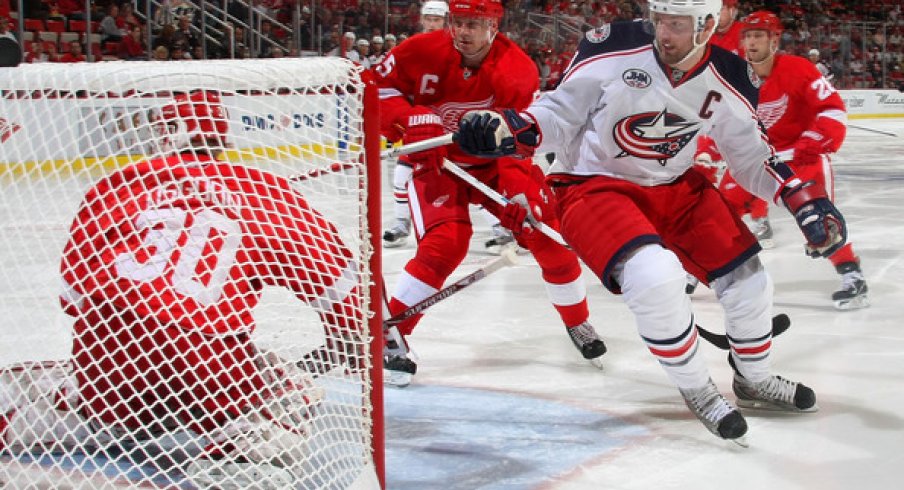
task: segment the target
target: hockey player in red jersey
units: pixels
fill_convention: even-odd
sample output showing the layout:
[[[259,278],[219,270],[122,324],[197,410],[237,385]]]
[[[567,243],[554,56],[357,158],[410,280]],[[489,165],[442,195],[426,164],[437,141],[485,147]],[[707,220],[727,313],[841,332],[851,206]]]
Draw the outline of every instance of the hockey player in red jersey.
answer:
[[[500,0],[456,0],[450,3],[450,29],[415,35],[401,44],[375,69],[380,87],[382,132],[390,140],[402,139],[406,144],[456,131],[461,114],[471,109],[501,106],[524,108],[532,101],[538,88],[538,73],[535,64],[519,47],[497,30],[504,11]],[[415,171],[408,185],[414,228],[418,241],[416,256],[406,264],[389,304],[390,314],[396,314],[439,290],[446,279],[465,257],[472,232],[468,205],[481,204],[508,225],[505,218],[510,208],[503,208],[441,168],[443,157],[456,162],[477,178],[510,198],[523,194],[549,226],[557,226],[542,175],[527,158],[474,158],[452,146],[411,154],[406,159]],[[549,296],[579,351],[586,359],[595,360],[605,353],[605,346],[589,323],[585,289],[577,256],[539,232],[523,231],[519,220],[516,232],[520,246],[530,250],[539,263]],[[400,352],[388,352],[386,365],[389,370],[413,372],[415,365]],[[420,319],[419,315],[399,326],[400,335],[409,336]]]
[[[744,57],[744,50],[741,40],[741,23],[737,21],[738,7],[738,0],[723,0],[723,4],[719,16],[716,29],[711,38],[710,43],[714,44],[742,57]]]
[[[649,0],[650,22],[615,23],[588,31],[561,83],[522,111],[470,111],[459,124],[458,145],[470,154],[489,155],[554,151],[557,157],[547,178],[555,194],[562,235],[609,290],[621,295],[634,315],[640,337],[678,388],[689,408],[715,436],[738,441],[747,431],[747,423],[738,408],[722,395],[711,378],[700,347],[690,300],[684,292],[686,269],[711,286],[725,312],[734,390],[741,407],[766,407],[793,412],[815,411],[817,401],[813,389],[770,373],[772,283],[758,256],[760,246],[738,216],[729,208],[706,177],[693,168],[694,139],[701,131],[712,135],[739,181],[759,196],[782,201],[796,219],[813,255],[830,255],[845,243],[844,221],[817,183],[801,181],[774,153],[756,118],[757,89],[743,59],[708,43],[721,7],[721,0]]]
[[[216,92],[199,91],[180,95],[161,109],[157,126],[165,146],[176,151],[171,155],[127,166],[98,181],[88,191],[74,219],[62,257],[61,272],[66,288],[61,297],[64,311],[75,318],[72,359],[82,407],[80,412],[96,427],[123,433],[160,430],[162,421],[175,420],[211,441],[208,458],[188,469],[194,481],[217,486],[207,478],[224,471],[204,464],[253,464],[253,472],[280,486],[292,477],[284,469],[298,461],[310,428],[308,418],[323,396],[310,375],[269,352],[258,349],[250,338],[255,326],[252,313],[266,285],[283,286],[318,310],[329,338],[361,327],[348,313],[358,302],[356,283],[346,278],[357,266],[334,226],[307,204],[285,178],[252,167],[217,161],[215,154],[225,149],[228,118]]]
[[[808,59],[778,52],[782,28],[779,18],[769,11],[756,11],[743,20],[744,41],[748,60],[761,81],[757,113],[778,153],[802,179],[815,180],[825,187],[830,199],[834,199],[834,174],[831,164],[831,154],[840,149],[846,134],[846,108],[842,99],[831,84]],[[860,261],[849,243],[828,257],[842,278],[842,288],[831,296],[836,307],[845,310],[868,306],[868,289],[860,267]]]

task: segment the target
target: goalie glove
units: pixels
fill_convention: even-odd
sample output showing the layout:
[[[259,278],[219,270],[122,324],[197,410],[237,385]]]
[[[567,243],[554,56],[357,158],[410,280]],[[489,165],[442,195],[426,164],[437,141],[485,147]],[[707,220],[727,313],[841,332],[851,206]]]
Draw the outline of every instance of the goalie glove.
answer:
[[[528,114],[520,114],[512,109],[506,109],[499,112],[484,110],[477,110],[466,113],[460,121],[456,141],[461,149],[467,153],[475,156],[489,158],[496,158],[504,156],[516,156],[524,158],[532,156],[535,148],[539,146],[541,139],[540,129]]]
[[[814,258],[830,256],[845,244],[847,237],[847,232],[844,218],[828,198],[824,189],[813,180],[802,183],[795,179],[796,185],[787,185],[780,191],[782,200],[787,209],[791,212],[807,241],[805,248],[807,255]]]

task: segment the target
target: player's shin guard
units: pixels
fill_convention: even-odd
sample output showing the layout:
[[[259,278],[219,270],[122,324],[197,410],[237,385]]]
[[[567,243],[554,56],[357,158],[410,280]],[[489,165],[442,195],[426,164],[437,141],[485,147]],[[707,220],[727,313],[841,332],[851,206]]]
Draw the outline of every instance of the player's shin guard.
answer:
[[[760,381],[766,378],[770,372],[769,355],[772,343],[772,307],[773,285],[771,278],[764,269],[758,257],[754,256],[727,274],[713,281],[712,286],[725,312],[726,323],[725,327],[731,351],[730,355],[740,374],[751,381]]]
[[[675,254],[658,245],[648,245],[640,248],[620,266],[616,267],[615,278],[621,285],[625,301],[635,316],[638,330],[651,352],[658,360],[674,383],[681,389],[697,389],[707,384],[709,376],[703,357],[697,354],[699,344],[698,335],[694,325],[690,298],[685,294],[686,274]]]

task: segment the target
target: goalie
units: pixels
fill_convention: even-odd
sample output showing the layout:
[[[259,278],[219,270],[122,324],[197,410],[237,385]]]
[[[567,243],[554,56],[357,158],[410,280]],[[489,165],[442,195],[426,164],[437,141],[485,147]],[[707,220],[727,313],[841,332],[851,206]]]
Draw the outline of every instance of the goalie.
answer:
[[[311,376],[272,352],[260,351],[250,339],[255,326],[252,312],[266,284],[285,287],[316,310],[324,323],[328,341],[359,331],[357,266],[334,226],[306,203],[285,178],[257,169],[214,159],[227,145],[228,118],[217,93],[201,91],[179,95],[161,110],[156,130],[170,155],[130,165],[100,180],[88,191],[74,219],[62,258],[61,271],[66,289],[61,297],[64,311],[75,318],[72,365],[79,401],[78,412],[95,431],[116,438],[141,438],[179,425],[205,437],[210,444],[186,472],[197,485],[223,487],[218,475],[229,475],[237,487],[286,487],[293,478],[291,471],[306,457],[305,445],[311,430],[311,417],[324,395]],[[44,441],[18,440],[8,430],[6,443],[26,446]]]

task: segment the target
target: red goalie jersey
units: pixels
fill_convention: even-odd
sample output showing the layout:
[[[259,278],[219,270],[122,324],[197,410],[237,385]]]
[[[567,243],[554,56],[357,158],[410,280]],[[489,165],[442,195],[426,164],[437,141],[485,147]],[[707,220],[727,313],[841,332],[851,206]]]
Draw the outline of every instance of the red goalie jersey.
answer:
[[[254,326],[252,312],[265,284],[284,286],[315,308],[328,324],[352,329],[348,319],[357,297],[353,277],[356,266],[334,227],[304,201],[282,177],[248,167],[219,162],[207,156],[188,153],[131,165],[98,182],[89,190],[71,226],[70,239],[64,249],[61,270],[67,289],[61,297],[65,311],[76,317],[89,306],[85,302],[108,305],[160,323],[206,334],[250,333]]]
[[[770,75],[760,87],[757,114],[767,129],[770,140],[778,152],[787,160],[793,156],[792,150],[808,145],[821,153],[833,153],[842,145],[846,132],[846,109],[843,101],[832,85],[824,78],[812,63],[801,57],[776,53],[775,64]]]
[[[539,90],[539,74],[535,63],[516,45],[501,33],[497,34],[488,55],[479,68],[466,68],[462,66],[462,56],[454,47],[452,37],[447,29],[417,35],[418,42],[405,42],[394,48],[375,70],[380,88],[382,133],[391,141],[399,141],[406,116],[413,105],[427,106],[441,117],[445,131],[456,132],[461,114],[471,110],[498,107],[524,109],[532,102]],[[477,163],[490,161],[466,155],[454,145],[449,145],[450,159],[459,162]]]

